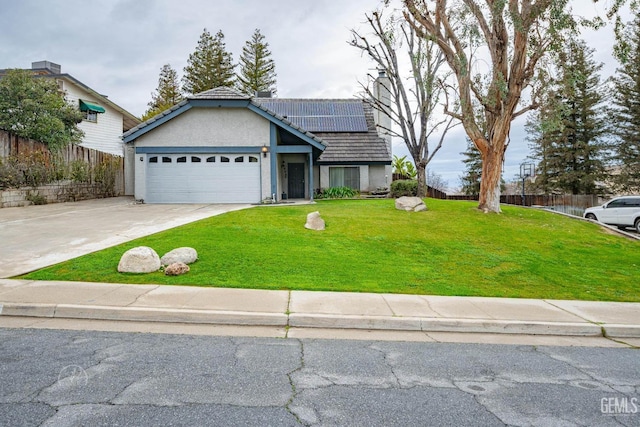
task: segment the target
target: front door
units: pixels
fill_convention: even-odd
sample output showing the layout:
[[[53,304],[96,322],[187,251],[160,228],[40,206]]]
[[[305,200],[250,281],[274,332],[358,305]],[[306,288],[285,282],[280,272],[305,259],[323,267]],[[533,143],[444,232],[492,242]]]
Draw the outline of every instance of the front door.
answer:
[[[296,199],[305,198],[305,182],[304,167],[304,163],[288,163],[288,190],[289,192],[288,197],[292,199]]]

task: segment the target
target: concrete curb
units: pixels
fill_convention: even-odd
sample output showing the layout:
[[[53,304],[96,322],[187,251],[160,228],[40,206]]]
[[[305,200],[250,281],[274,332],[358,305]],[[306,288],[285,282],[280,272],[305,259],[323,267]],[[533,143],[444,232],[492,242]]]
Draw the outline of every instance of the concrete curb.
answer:
[[[358,329],[439,332],[490,333],[511,334],[577,336],[603,336],[603,331],[601,326],[591,323],[547,322],[519,321],[492,320],[486,319],[444,319],[434,318],[362,316],[303,314],[292,313],[289,317],[289,326],[294,327],[340,329]],[[625,329],[615,330],[607,335],[613,337],[620,332],[629,333],[624,337],[640,336],[640,326],[635,327],[631,326]]]
[[[278,326],[283,327],[287,326],[288,319],[286,314],[205,310],[133,307],[117,307],[82,305],[64,304],[31,304],[5,303],[0,306],[0,316],[36,317],[94,320],[139,321],[146,322],[182,323],[199,324],[253,326]]]
[[[0,316],[122,321],[131,321],[246,326],[265,326],[334,329],[349,329],[395,331],[441,332],[483,333],[523,335],[542,335],[621,338],[640,338],[640,325],[622,325],[616,324],[602,325],[594,323],[527,321],[483,319],[467,319],[349,315],[338,315],[291,313],[269,313],[211,310],[102,306],[63,304],[0,303]]]

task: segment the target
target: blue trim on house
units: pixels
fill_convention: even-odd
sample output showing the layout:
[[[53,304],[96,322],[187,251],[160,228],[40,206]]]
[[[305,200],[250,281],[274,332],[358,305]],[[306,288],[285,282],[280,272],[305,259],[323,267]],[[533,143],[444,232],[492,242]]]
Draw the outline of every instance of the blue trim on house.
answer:
[[[312,151],[312,147],[308,146],[309,145],[301,146],[284,145],[280,145],[275,148],[275,152],[283,154],[300,153],[311,153]]]
[[[270,125],[270,168],[271,190],[271,195],[276,195],[276,199],[278,197],[277,182],[277,173],[278,169],[277,164],[277,128],[275,123],[271,122]]]
[[[314,184],[313,167],[314,169],[313,160],[313,154],[314,153],[310,152],[308,158],[309,156],[309,198],[312,203],[314,200]]]
[[[142,127],[136,131],[122,138],[125,144],[126,143],[133,141],[144,134],[150,131],[192,108],[192,105],[188,103],[185,104],[170,113],[159,118],[153,122],[146,125]]]
[[[236,154],[260,154],[263,146],[236,146],[222,147],[218,146],[214,147],[199,146],[181,147],[177,146],[173,147],[161,147],[136,147],[135,152],[137,154],[150,153],[160,154],[183,153],[202,153],[223,154],[227,153]]]

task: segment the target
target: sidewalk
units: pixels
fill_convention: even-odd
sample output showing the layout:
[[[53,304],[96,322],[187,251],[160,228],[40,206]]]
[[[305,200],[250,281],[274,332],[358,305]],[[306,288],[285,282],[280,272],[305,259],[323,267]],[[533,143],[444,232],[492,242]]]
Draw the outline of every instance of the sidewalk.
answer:
[[[640,303],[631,303],[433,296],[388,294],[345,293],[298,291],[279,291],[146,285],[133,285],[77,282],[48,282],[0,279],[0,316],[21,316],[43,318],[115,320],[216,325],[272,326],[288,328],[358,329],[363,330],[484,333],[622,338],[640,338]]]

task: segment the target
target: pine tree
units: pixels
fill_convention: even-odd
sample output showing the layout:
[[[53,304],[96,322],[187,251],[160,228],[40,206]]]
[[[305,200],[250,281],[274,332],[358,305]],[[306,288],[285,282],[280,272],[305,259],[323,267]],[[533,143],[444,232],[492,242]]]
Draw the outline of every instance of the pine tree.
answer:
[[[468,138],[467,140],[467,147],[465,151],[461,153],[466,157],[462,160],[465,165],[464,175],[460,178],[462,186],[461,190],[463,194],[475,196],[479,194],[480,188],[480,180],[482,172],[482,161],[480,152]]]
[[[235,78],[232,54],[227,51],[224,39],[224,35],[221,30],[213,37],[205,28],[199,40],[195,51],[189,56],[188,65],[184,68],[183,89],[185,93],[196,94],[214,88],[224,86],[229,87],[233,87],[235,83]]]
[[[626,63],[616,70],[616,75],[613,80],[614,92],[614,115],[616,124],[613,131],[617,138],[614,148],[614,160],[620,172],[616,177],[616,182],[623,192],[640,193],[640,18],[636,18],[629,32],[627,39],[630,48]]]
[[[157,89],[152,95],[152,99],[148,104],[149,108],[142,117],[143,121],[148,119],[179,103],[182,99],[177,72],[169,64],[165,64],[161,69]]]
[[[256,29],[251,39],[247,41],[242,51],[240,58],[240,71],[238,75],[238,88],[242,91],[248,94],[254,94],[259,91],[270,91],[275,92],[276,79],[275,64],[268,49],[269,45],[265,41],[265,37],[261,33],[259,29]]]
[[[531,137],[529,141],[533,143],[533,157],[539,162],[537,183],[547,192],[564,192],[572,194],[595,194],[602,190],[597,183],[605,177],[605,145],[604,140],[606,129],[603,88],[599,74],[602,64],[596,64],[592,58],[594,50],[587,47],[584,41],[572,41],[556,60],[558,78],[549,88],[539,112],[527,125]]]

